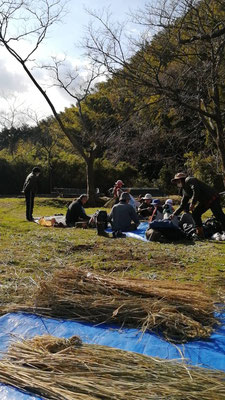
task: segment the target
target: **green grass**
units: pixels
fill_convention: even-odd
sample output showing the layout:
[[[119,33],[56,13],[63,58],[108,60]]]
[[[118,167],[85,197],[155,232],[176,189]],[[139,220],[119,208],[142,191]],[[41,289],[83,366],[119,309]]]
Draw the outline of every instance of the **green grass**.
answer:
[[[225,243],[209,241],[199,241],[194,244],[186,243],[169,244],[147,243],[132,239],[115,239],[96,236],[96,230],[92,229],[87,230],[79,229],[47,228],[34,223],[30,223],[25,220],[25,203],[23,198],[0,198],[0,303],[4,304],[13,302],[22,303],[28,300],[39,279],[53,273],[57,269],[65,269],[71,266],[86,268],[99,272],[121,276],[142,277],[152,279],[165,279],[186,282],[200,282],[205,284],[209,291],[215,294],[220,293],[224,295],[225,291]],[[67,199],[52,199],[36,198],[35,203],[34,216],[45,216],[66,212],[67,204],[71,201]],[[95,209],[87,209],[88,214],[94,213]]]

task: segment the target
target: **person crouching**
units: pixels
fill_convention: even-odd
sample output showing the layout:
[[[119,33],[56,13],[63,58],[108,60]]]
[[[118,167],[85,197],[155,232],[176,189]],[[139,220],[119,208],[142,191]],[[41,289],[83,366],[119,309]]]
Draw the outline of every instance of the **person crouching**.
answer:
[[[225,229],[225,215],[222,209],[219,195],[216,190],[212,187],[192,176],[188,176],[182,172],[178,172],[171,181],[171,182],[177,185],[180,190],[180,194],[182,195],[182,199],[180,205],[173,214],[173,216],[178,215],[182,212],[189,201],[190,201],[190,210],[196,225],[196,232],[199,238],[204,238],[204,233],[202,219],[202,215],[210,208],[215,217],[221,224],[223,232]]]

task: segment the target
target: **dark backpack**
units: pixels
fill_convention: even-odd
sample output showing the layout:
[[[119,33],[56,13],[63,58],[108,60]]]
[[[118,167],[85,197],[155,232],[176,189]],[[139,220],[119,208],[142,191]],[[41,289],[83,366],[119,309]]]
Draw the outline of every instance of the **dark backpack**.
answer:
[[[208,218],[203,225],[205,237],[207,238],[211,238],[213,234],[218,233],[216,232],[222,233],[222,226],[220,222],[216,220],[215,216],[210,218]]]
[[[146,232],[150,232],[150,236],[146,234],[146,236],[149,240],[156,241],[166,240],[170,242],[171,241],[177,241],[187,239],[187,237],[185,233],[179,228],[174,225],[171,221],[165,220],[155,220],[149,224],[149,230]],[[157,231],[157,234],[153,235],[153,231]]]
[[[108,223],[108,219],[107,212],[102,210],[97,210],[93,216],[94,218],[94,220],[96,224],[100,222],[105,224],[105,230],[107,227]]]

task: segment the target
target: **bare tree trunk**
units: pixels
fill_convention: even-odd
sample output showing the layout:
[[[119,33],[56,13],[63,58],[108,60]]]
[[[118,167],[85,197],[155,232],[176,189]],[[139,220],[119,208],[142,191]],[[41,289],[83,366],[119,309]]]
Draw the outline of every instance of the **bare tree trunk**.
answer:
[[[213,120],[209,118],[205,118],[200,112],[200,114],[203,124],[210,135],[217,148],[218,153],[221,161],[222,172],[224,185],[225,187],[225,150],[224,131],[223,126],[222,126],[220,118],[215,121],[211,121]]]
[[[94,158],[93,151],[92,153],[91,151],[89,156],[86,160],[86,167],[87,185],[87,192],[89,199],[89,201],[91,205],[95,205],[96,203],[96,193],[94,175]]]
[[[52,176],[52,166],[49,162],[48,167],[48,177],[49,189],[49,193],[51,193],[53,188],[52,181],[53,181]]]
[[[222,170],[223,178],[224,188],[225,186],[225,148],[224,137],[224,133],[222,129],[222,132],[217,131],[217,147],[220,155]]]
[[[218,71],[216,74],[214,73],[213,78],[214,83],[213,88],[213,94],[212,98],[213,100],[216,117],[216,143],[218,151],[220,155],[222,168],[223,180],[224,186],[225,184],[225,148],[224,133],[223,120],[221,108],[221,98],[219,88],[216,82],[219,76]],[[214,67],[214,63],[213,66]]]

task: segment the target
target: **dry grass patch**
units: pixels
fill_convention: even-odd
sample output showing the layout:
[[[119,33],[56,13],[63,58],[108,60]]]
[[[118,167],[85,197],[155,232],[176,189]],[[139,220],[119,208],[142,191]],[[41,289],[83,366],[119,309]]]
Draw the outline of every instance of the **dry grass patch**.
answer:
[[[162,334],[167,340],[180,343],[199,338],[208,338],[217,322],[213,314],[215,309],[213,302],[209,295],[205,294],[205,288],[189,284],[180,284],[176,282],[141,279],[115,278],[104,275],[97,275],[88,271],[73,268],[55,272],[52,277],[42,280],[34,294],[32,302],[26,306],[10,307],[3,308],[2,312],[23,310],[29,312],[34,312],[42,315],[96,323],[115,323],[120,326],[134,327],[140,329],[144,332],[148,330]]]
[[[210,370],[187,366],[182,363],[176,363],[110,348],[105,346],[83,344],[76,336],[69,339],[61,339],[48,336],[43,336],[13,344],[4,359],[0,361],[0,381],[21,389],[29,393],[37,394],[45,399],[52,400],[128,400],[151,400],[155,399],[192,400],[221,400],[225,399],[224,373]]]
[[[0,292],[0,304],[13,303],[19,303],[27,301],[32,294],[37,281],[45,276],[49,276],[58,269],[63,270],[71,267],[86,268],[96,272],[106,271],[112,275],[121,276],[168,280],[199,282],[203,283],[214,293],[221,292],[225,293],[225,244],[206,241],[198,242],[193,245],[188,245],[184,243],[171,244],[149,243],[131,239],[109,239],[97,236],[95,230],[42,228],[36,224],[25,222],[25,199],[12,198],[6,199],[0,198],[0,233],[1,237],[0,244],[0,269],[1,273]],[[46,199],[36,198],[34,215],[52,215],[56,213],[66,213],[66,199]],[[94,213],[95,209],[87,209],[88,214]]]

